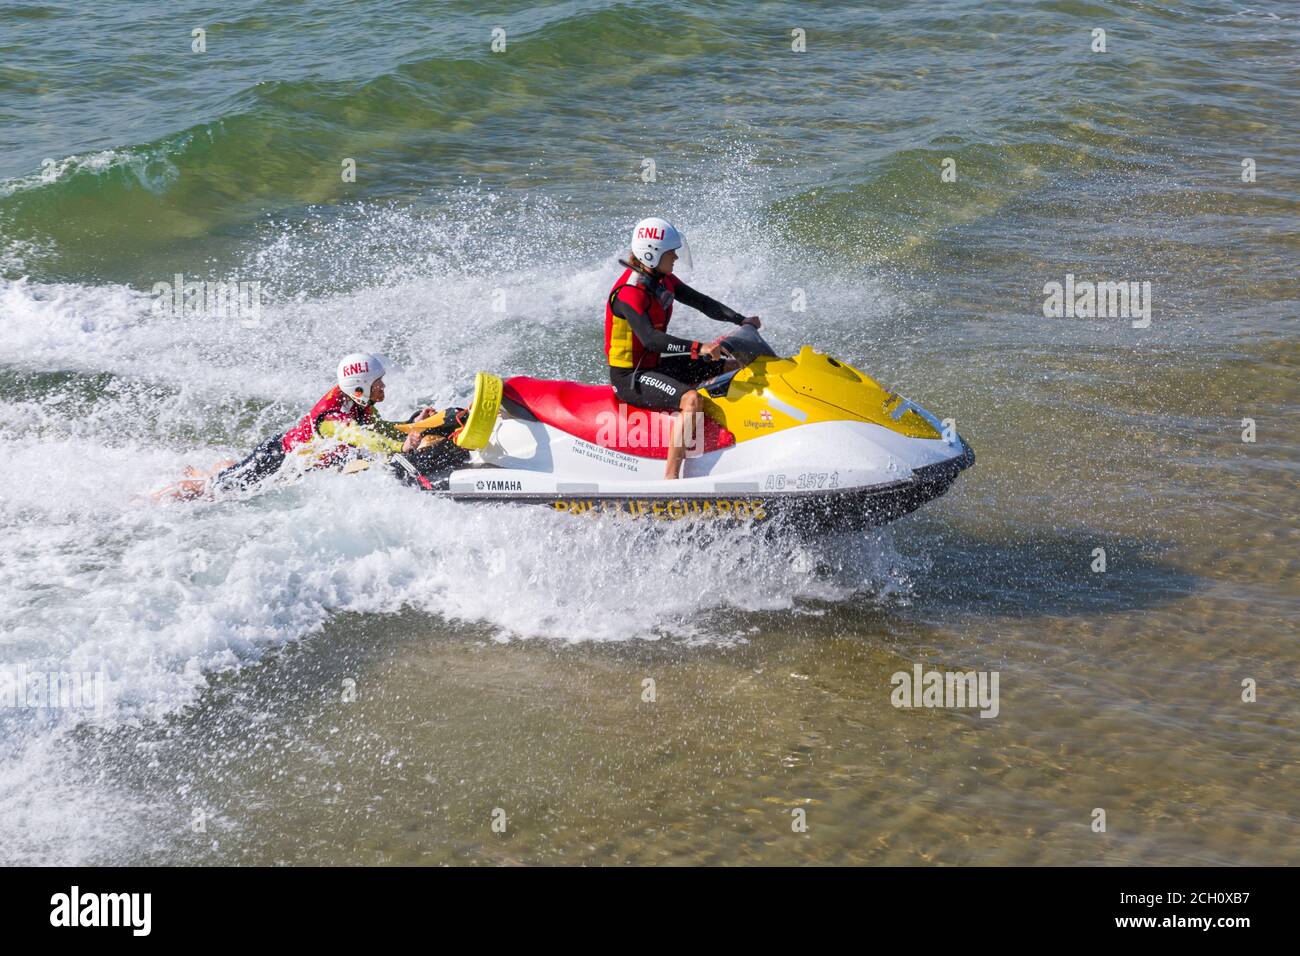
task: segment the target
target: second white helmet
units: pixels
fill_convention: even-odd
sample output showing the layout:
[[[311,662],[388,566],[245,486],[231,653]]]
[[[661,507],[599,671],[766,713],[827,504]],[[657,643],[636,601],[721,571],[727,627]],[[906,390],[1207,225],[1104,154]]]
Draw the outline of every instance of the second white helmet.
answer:
[[[344,394],[359,405],[365,406],[371,403],[371,390],[374,382],[383,376],[385,369],[378,357],[367,353],[353,353],[344,357],[339,363],[337,377],[339,387]]]
[[[691,265],[690,249],[683,234],[667,220],[657,217],[651,217],[642,220],[636,224],[633,231],[631,247],[632,254],[645,266],[652,269],[658,265],[666,252],[674,250],[678,251],[678,260],[689,269]]]

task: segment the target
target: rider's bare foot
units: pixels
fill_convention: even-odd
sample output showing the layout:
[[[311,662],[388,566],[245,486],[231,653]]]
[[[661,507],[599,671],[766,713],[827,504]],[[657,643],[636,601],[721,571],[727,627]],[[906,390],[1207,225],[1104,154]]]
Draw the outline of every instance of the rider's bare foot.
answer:
[[[207,491],[207,482],[203,479],[193,479],[180,481],[152,493],[150,497],[156,502],[173,501],[189,501],[200,497]]]

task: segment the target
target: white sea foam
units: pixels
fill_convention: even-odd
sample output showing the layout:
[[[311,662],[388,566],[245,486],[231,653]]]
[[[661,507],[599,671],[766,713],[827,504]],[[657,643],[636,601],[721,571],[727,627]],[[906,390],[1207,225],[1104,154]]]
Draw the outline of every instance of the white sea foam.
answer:
[[[604,523],[558,516],[542,508],[464,506],[411,492],[378,471],[355,476],[315,474],[292,486],[265,491],[247,500],[189,505],[151,506],[144,495],[192,459],[203,463],[239,450],[227,445],[197,450],[171,443],[160,446],[112,433],[114,419],[131,415],[129,390],[88,416],[62,423],[55,410],[18,407],[29,422],[46,416],[40,437],[1,430],[0,482],[9,489],[0,503],[0,516],[13,543],[0,557],[0,625],[6,634],[0,654],[17,646],[25,655],[38,648],[45,663],[85,661],[107,665],[116,700],[171,708],[185,702],[205,671],[253,659],[263,648],[311,633],[338,611],[388,613],[409,606],[450,618],[491,624],[501,636],[612,640],[661,635],[691,619],[697,608],[726,605],[752,609],[787,608],[800,597],[836,599],[869,582],[879,569],[861,565],[858,579],[813,574],[760,535],[746,540],[689,527]],[[556,552],[576,556],[572,562],[554,562]],[[147,680],[132,668],[148,665]]]
[[[617,269],[610,249],[559,275],[517,264],[513,246],[434,251],[360,288],[292,292],[291,278],[349,232],[344,222],[320,244],[292,231],[270,241],[248,266],[280,293],[264,303],[261,327],[155,316],[149,292],[117,285],[0,281],[0,374],[8,384],[7,413],[0,424],[0,516],[7,544],[0,554],[0,666],[103,672],[107,680],[107,727],[165,717],[196,701],[213,673],[254,663],[270,649],[313,635],[341,612],[386,615],[410,608],[442,621],[485,626],[500,640],[609,641],[669,638],[691,644],[743,641],[734,611],[768,611],[907,590],[907,578],[885,535],[828,540],[810,560],[791,560],[789,543],[752,531],[575,519],[538,507],[460,505],[404,488],[379,468],[356,476],[318,474],[238,500],[157,507],[146,495],[190,463],[202,465],[243,452],[293,420],[330,385],[336,355],[359,348],[380,352],[392,363],[385,414],[397,418],[422,403],[464,402],[475,370],[600,378],[600,303]],[[80,789],[73,768],[57,766],[72,749],[59,744],[84,714],[0,712],[10,743],[0,764],[0,860],[93,861],[111,858],[112,832],[129,832],[146,808],[106,785]],[[757,249],[714,258],[696,277],[702,289],[757,311],[779,294],[761,284],[772,268]],[[427,223],[392,213],[375,233],[408,231],[414,244]],[[770,318],[772,337],[781,346],[796,347],[805,336],[795,325]],[[85,825],[56,848],[58,832],[71,813]],[[508,311],[493,312],[484,296],[504,287]],[[692,241],[698,257],[712,247],[707,230]],[[498,267],[460,268],[456,256]],[[682,323],[712,324],[684,313]]]

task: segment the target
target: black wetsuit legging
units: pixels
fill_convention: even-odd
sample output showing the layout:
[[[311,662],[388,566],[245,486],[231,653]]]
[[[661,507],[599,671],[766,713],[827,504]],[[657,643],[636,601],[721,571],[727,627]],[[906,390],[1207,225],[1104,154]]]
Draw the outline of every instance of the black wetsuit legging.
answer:
[[[215,491],[247,490],[278,471],[287,456],[283,448],[283,435],[277,435],[263,441],[245,459],[223,470],[212,478],[211,487]]]
[[[725,360],[692,360],[687,356],[661,357],[656,367],[648,369],[638,368],[629,369],[610,367],[610,380],[620,401],[633,406],[658,410],[675,411],[679,409],[682,395],[691,388],[723,372]]]

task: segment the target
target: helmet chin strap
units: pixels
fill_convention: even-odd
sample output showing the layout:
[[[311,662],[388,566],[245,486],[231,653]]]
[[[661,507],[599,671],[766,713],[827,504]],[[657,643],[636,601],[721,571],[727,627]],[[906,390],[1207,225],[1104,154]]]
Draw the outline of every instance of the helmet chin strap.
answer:
[[[637,256],[633,255],[630,262],[620,258],[618,261],[620,265],[630,268],[654,282],[660,282],[662,279],[662,274],[645,265]]]

